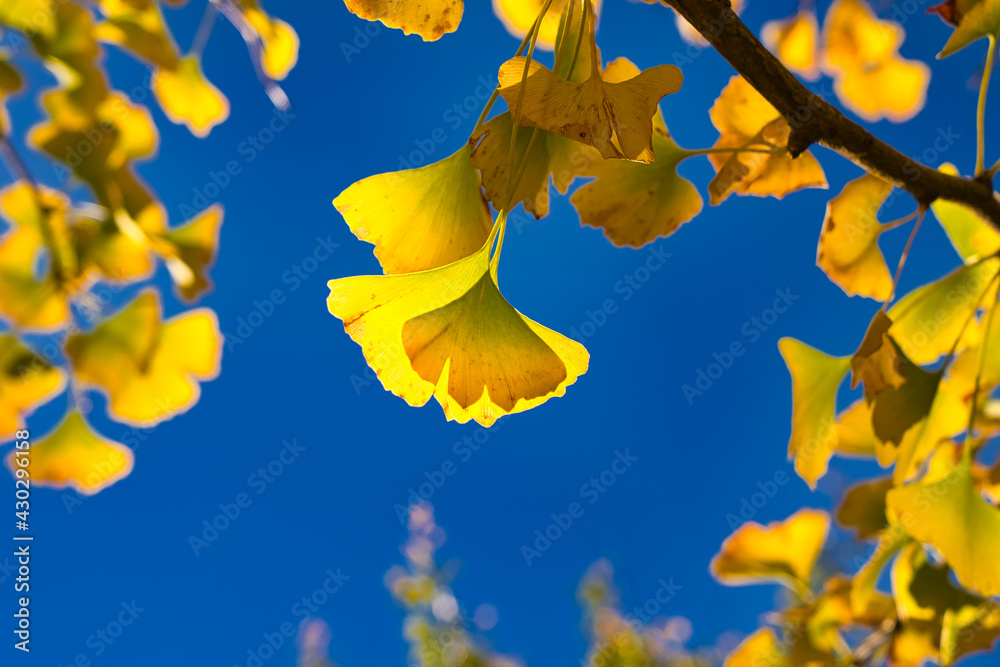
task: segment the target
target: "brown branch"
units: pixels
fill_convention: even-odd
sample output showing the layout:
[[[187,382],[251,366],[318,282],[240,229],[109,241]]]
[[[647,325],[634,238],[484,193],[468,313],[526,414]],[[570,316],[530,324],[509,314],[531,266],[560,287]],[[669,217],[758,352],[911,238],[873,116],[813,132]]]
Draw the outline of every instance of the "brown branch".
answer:
[[[967,179],[945,174],[915,161],[874,136],[820,97],[807,89],[780,61],[763,46],[732,10],[729,0],[664,0],[699,31],[720,54],[758,91],[779,111],[792,127],[788,149],[795,157],[814,143],[825,145],[913,195],[918,203],[926,206],[940,198],[968,205],[1000,230],[1000,201],[994,193],[990,178]]]

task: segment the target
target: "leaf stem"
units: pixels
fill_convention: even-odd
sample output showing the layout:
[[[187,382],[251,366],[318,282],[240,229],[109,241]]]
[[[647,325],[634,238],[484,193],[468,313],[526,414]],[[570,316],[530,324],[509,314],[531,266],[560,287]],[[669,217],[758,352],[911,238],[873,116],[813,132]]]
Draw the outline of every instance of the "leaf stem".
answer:
[[[887,308],[888,304],[893,300],[901,274],[907,259],[911,247],[920,228],[926,213],[926,207],[922,206],[918,210],[918,217],[904,248],[899,261],[894,277],[890,294],[883,305],[883,310]]]
[[[216,21],[219,11],[217,6],[211,2],[208,2],[192,42],[188,55],[201,57]]]
[[[496,101],[499,95],[500,86],[498,84],[494,89],[486,103],[476,123],[470,136],[474,136],[485,121],[489,113]],[[528,45],[532,35],[533,27],[524,37],[519,47],[516,51],[514,57],[520,56]]]
[[[991,33],[988,37],[988,51],[980,89],[977,111],[977,152],[975,173],[976,177],[985,172],[985,139],[984,135],[985,129],[985,116],[987,93],[994,62],[994,54],[997,49],[996,39]]]
[[[972,395],[968,425],[966,430],[962,454],[962,465],[971,466],[972,454],[973,428],[977,410],[977,403],[986,356],[988,340],[995,313],[1000,302],[1000,290],[998,290],[993,306],[989,310],[979,352],[979,362]]]

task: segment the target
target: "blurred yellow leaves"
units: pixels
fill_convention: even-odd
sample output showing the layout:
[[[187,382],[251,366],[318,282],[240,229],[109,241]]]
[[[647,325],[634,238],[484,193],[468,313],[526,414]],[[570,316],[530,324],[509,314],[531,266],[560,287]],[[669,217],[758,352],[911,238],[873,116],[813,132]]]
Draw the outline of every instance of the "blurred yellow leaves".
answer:
[[[481,249],[462,260],[428,271],[400,275],[351,277],[330,281],[329,311],[344,322],[346,332],[361,346],[367,361],[387,389],[414,406],[423,406],[433,395],[441,405],[447,418],[463,423],[473,419],[487,426],[503,415],[526,410],[565,393],[565,389],[587,370],[589,356],[583,346],[521,315],[503,299],[497,286],[495,264],[491,264],[490,253],[496,239],[496,230]]]
[[[879,222],[877,215],[879,209],[892,190],[891,184],[872,174],[865,175],[847,184],[841,192],[829,202],[817,251],[817,263],[834,283],[841,287],[849,296],[862,295],[884,302],[892,292],[892,278],[878,243],[879,236],[887,228]]]
[[[747,522],[726,539],[719,553],[713,558],[710,568],[713,576],[723,584],[732,585],[754,584],[769,581],[780,583],[799,593],[808,590],[814,564],[824,545],[829,528],[829,517],[824,511],[803,509],[781,522],[773,522],[763,526],[755,522]]]
[[[782,648],[773,630],[768,627],[755,632],[742,641],[727,657],[724,663],[724,667],[788,667],[791,663]]]
[[[803,10],[788,19],[766,22],[761,30],[761,40],[768,49],[775,53],[782,62],[791,70],[810,80],[818,79],[820,73],[817,61],[817,54],[819,38],[819,26],[815,15],[812,11]]]
[[[361,18],[371,21],[380,21],[388,27],[401,29],[407,35],[415,33],[421,36],[424,41],[435,41],[447,33],[453,32],[457,29],[462,18],[464,7],[464,0],[408,0],[404,2],[397,0],[344,0],[349,11]]]
[[[908,533],[916,539],[934,546],[943,555],[963,586],[977,591],[984,596],[1000,595],[1000,528],[1000,510],[986,502],[974,487],[968,462],[957,465],[950,475],[936,481],[912,484],[889,492],[887,498],[888,512],[904,524]]]
[[[375,244],[374,251],[385,273],[406,273],[441,267],[471,255],[483,246],[492,226],[492,217],[482,195],[478,176],[470,161],[472,150],[467,144],[450,157],[423,167],[368,177],[352,185],[332,201],[358,239]]]
[[[544,4],[544,0],[493,0],[493,9],[495,14],[509,32],[516,37],[523,38],[532,27]],[[580,0],[553,0],[548,11],[542,19],[537,38],[537,47],[546,50],[553,50],[555,46],[561,17],[567,4],[572,3],[576,9],[583,4]],[[600,16],[601,0],[594,0],[592,4],[596,15]]]
[[[829,458],[837,446],[837,426],[835,422],[836,396],[837,389],[850,368],[851,357],[832,357],[793,338],[782,338],[778,345],[792,378],[792,432],[789,444],[789,457],[795,459],[795,471],[814,489],[816,481],[826,473]]]
[[[61,370],[53,367],[19,342],[12,334],[0,334],[0,441],[6,440],[24,425],[24,417],[30,414],[35,407],[45,402],[62,390],[65,383],[65,376]]]
[[[191,133],[199,137],[207,136],[212,128],[228,118],[229,112],[229,103],[225,96],[206,79],[201,69],[200,58],[192,55],[180,60],[175,67],[170,69],[160,68],[154,74],[152,81],[153,90],[157,97],[164,112],[172,122],[186,125]]]
[[[923,62],[904,60],[897,52],[905,37],[904,28],[893,22],[879,20],[864,0],[836,0],[828,11],[824,24],[824,50],[822,66],[835,79],[835,91],[842,104],[864,119],[873,122],[886,118],[894,122],[902,122],[911,118],[924,106],[930,75],[929,69]]]
[[[197,402],[200,394],[200,383],[216,378],[220,368],[222,338],[214,311],[198,308],[163,322],[158,294],[153,291],[145,291],[129,305],[89,333],[70,336],[65,349],[73,364],[73,371],[79,380],[106,393],[109,398],[109,414],[118,421],[148,426],[185,412]]]
[[[943,199],[939,199],[931,204],[931,210],[947,234],[953,245],[967,265],[995,254],[1000,248],[1000,233],[975,212],[959,204]],[[946,163],[938,167],[941,172],[955,176],[960,175],[953,165]]]
[[[75,411],[69,413],[53,431],[43,436],[31,445],[29,461],[27,468],[32,484],[61,488],[71,487],[81,494],[93,495],[129,475],[133,467],[133,454],[129,448],[119,443],[103,438],[88,425],[82,415]],[[13,471],[18,468],[14,451],[6,457],[7,466]]]
[[[683,78],[679,69],[672,65],[660,65],[642,72],[633,78],[616,83],[605,82],[595,60],[589,80],[575,84],[560,77],[534,60],[530,62],[528,73],[521,92],[526,58],[516,57],[502,64],[499,75],[500,93],[512,109],[516,108],[520,97],[521,124],[541,129],[597,148],[605,158],[620,158],[644,162],[652,161],[652,120],[661,98],[680,89]],[[596,48],[592,55],[596,60]]]
[[[257,32],[262,42],[262,66],[266,75],[275,80],[284,80],[298,61],[299,39],[295,30],[286,22],[272,17],[264,12],[256,0],[239,0],[245,17]]]
[[[827,182],[823,170],[812,154],[807,151],[793,159],[786,150],[790,128],[779,112],[742,77],[738,76],[732,78],[709,112],[712,122],[721,135],[713,148],[717,151],[727,148],[751,150],[740,152],[718,152],[708,155],[718,173],[709,185],[710,203],[716,206],[733,193],[781,198],[793,191],[808,187],[827,187]]]

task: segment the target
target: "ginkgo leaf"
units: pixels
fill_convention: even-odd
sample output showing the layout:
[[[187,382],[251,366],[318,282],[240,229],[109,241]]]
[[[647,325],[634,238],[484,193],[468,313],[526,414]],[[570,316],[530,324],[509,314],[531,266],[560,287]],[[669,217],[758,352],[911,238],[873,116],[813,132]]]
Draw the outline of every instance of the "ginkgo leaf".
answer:
[[[84,383],[94,386],[109,395],[109,415],[118,421],[146,426],[154,424],[187,411],[199,400],[200,383],[214,379],[219,373],[222,348],[222,338],[215,313],[205,308],[192,310],[163,322],[157,291],[146,290],[125,308],[89,333],[72,335],[66,342],[66,352],[72,361],[75,375]]]
[[[560,395],[587,370],[589,355],[583,346],[523,316],[505,301],[498,289],[495,270],[490,264],[490,255],[500,223],[483,247],[469,257],[437,269],[401,275],[353,277],[330,281],[329,311],[344,322],[346,332],[357,342],[385,388],[415,406],[422,406],[433,396],[439,401],[447,418],[463,423],[473,419],[487,426],[506,414],[527,410]]]
[[[864,540],[879,535],[888,525],[885,513],[885,498],[887,491],[894,486],[891,476],[859,483],[851,487],[844,495],[836,515],[837,521],[843,526],[854,529],[858,539]]]
[[[16,69],[7,60],[1,52],[0,55],[0,132],[7,133],[10,131],[10,124],[9,115],[6,108],[6,101],[15,93],[21,90],[23,83],[22,77]]]
[[[899,485],[916,473],[919,467],[929,454],[945,440],[962,432],[967,424],[969,411],[962,397],[953,390],[951,381],[945,379],[938,387],[925,419],[915,427],[906,432],[898,448],[895,469],[893,475],[895,483]],[[915,399],[918,404],[921,398]]]
[[[996,556],[1000,551],[1000,510],[986,502],[975,489],[968,464],[962,463],[947,477],[931,483],[916,483],[890,491],[886,498],[889,512],[899,518],[909,534],[919,541],[932,545],[944,556],[962,585],[985,596],[1000,595],[1000,560]]]
[[[575,178],[592,163],[604,161],[597,149],[538,129],[533,145],[531,139],[535,128],[518,127],[515,167],[519,164],[530,144],[531,150],[527,162],[511,198],[511,209],[519,203],[538,220],[548,214],[549,206],[549,177],[559,193],[565,194]],[[469,140],[474,147],[470,162],[479,170],[485,195],[497,210],[503,209],[506,197],[508,161],[512,126],[509,112],[497,116],[486,123]]]
[[[594,181],[579,188],[571,197],[583,224],[601,228],[616,246],[640,247],[656,239],[673,233],[679,226],[695,217],[703,207],[702,199],[694,185],[677,174],[677,165],[692,153],[677,146],[668,132],[661,115],[658,111],[653,118],[652,146],[655,158],[652,164],[596,159],[581,169],[581,175],[597,177]],[[638,76],[639,69],[627,59],[621,58],[609,63],[603,73],[604,80],[610,83]]]
[[[995,39],[1000,37],[1000,0],[982,0],[969,8],[960,18],[957,26],[942,51],[938,54],[938,58],[943,58],[949,56],[982,37],[991,36]],[[993,40],[989,48],[995,48]]]
[[[887,528],[879,534],[879,541],[874,551],[852,579],[848,598],[849,606],[854,614],[859,615],[873,606],[873,602],[883,595],[875,588],[886,565],[892,560],[901,549],[911,542],[911,538],[899,524],[889,524]],[[883,513],[884,519],[885,503],[884,496],[878,507]]]
[[[189,56],[180,60],[174,69],[158,68],[152,78],[152,88],[165,114],[173,123],[186,125],[191,133],[198,137],[205,137],[211,132],[212,128],[226,120],[229,114],[229,103],[226,97],[204,77],[198,56]]]
[[[1000,268],[1000,261],[994,258],[962,267],[941,279],[918,288],[898,300],[887,312],[893,324],[888,333],[915,364],[930,364],[951,350],[962,351],[976,330],[964,325],[981,304],[991,302],[990,293],[995,293],[996,285],[987,290]]]
[[[879,209],[894,188],[891,184],[872,174],[867,174],[846,184],[842,191],[828,203],[817,252],[817,263],[827,276],[850,296],[859,295],[883,301],[889,298],[892,290],[892,279],[884,257],[878,245],[878,238],[885,228],[879,223],[877,215]]]
[[[421,36],[424,41],[435,41],[445,34],[456,31],[463,17],[464,5],[463,0],[408,0],[404,2],[397,0],[344,0],[348,10],[361,18],[371,21],[380,21],[388,27],[401,29],[407,35],[415,33]]]
[[[884,390],[891,388],[898,389],[906,380],[900,371],[899,351],[886,333],[893,324],[881,309],[874,317],[858,349],[851,359],[852,378],[851,387],[855,388],[859,381],[863,383],[866,400],[871,401]]]
[[[872,411],[874,432],[880,441],[899,444],[905,432],[928,415],[937,392],[943,373],[943,369],[936,372],[930,372],[912,363],[895,344],[887,335],[883,367],[891,365],[891,370],[885,369],[890,378],[883,385],[878,393],[872,395],[873,407]]]
[[[106,20],[94,27],[93,35],[100,40],[117,45],[136,55],[157,67],[172,70],[178,66],[180,58],[176,44],[164,20],[158,3],[148,0],[96,0],[98,5]]]
[[[179,227],[165,232],[160,238],[157,248],[165,259],[167,267],[183,299],[189,302],[195,301],[211,289],[212,285],[209,273],[214,264],[218,248],[219,233],[223,220],[223,210],[221,205],[214,204],[190,221]]]
[[[824,172],[815,157],[807,150],[794,159],[786,151],[790,127],[777,110],[740,75],[732,78],[715,102],[709,113],[713,124],[720,133],[714,149],[733,148],[749,148],[759,151],[779,151],[773,152],[712,153],[708,157],[718,173],[709,186],[712,205],[720,203],[732,193],[757,196],[773,196],[779,199],[796,190],[811,187],[827,188],[827,183]]]
[[[44,189],[37,191],[28,183],[21,181],[0,191],[0,214],[12,226],[0,239],[0,293],[4,297],[0,302],[0,317],[23,327],[46,330],[62,327],[71,319],[69,299],[85,286],[86,278],[80,268],[79,260],[66,220],[69,201],[60,193]],[[47,269],[39,276],[38,263],[47,257]]]
[[[865,399],[860,398],[838,415],[836,422],[837,436],[836,450],[837,455],[852,457],[876,457],[876,441],[872,426],[871,407]],[[882,465],[888,466],[891,461]]]
[[[786,667],[792,664],[785,653],[783,642],[779,642],[772,629],[764,628],[756,631],[745,639],[726,657],[723,667]]]
[[[911,118],[924,107],[930,76],[930,69],[923,62],[906,60],[899,56],[898,49],[906,34],[901,26],[891,21],[878,20],[865,0],[837,0],[830,6],[824,22],[824,50],[823,67],[834,79],[834,90],[842,104],[867,121],[873,122],[886,118],[894,122],[902,122]]]
[[[820,75],[817,59],[817,53],[819,37],[819,28],[816,16],[812,11],[801,10],[796,15],[783,20],[768,21],[761,29],[761,41],[771,51],[792,71],[799,74],[809,80],[816,80]]]
[[[131,449],[121,444],[102,437],[89,426],[81,414],[75,411],[69,413],[55,429],[32,443],[27,467],[32,485],[56,488],[72,488],[81,494],[92,495],[97,493],[128,476],[133,468],[133,454]],[[6,456],[6,465],[13,471],[19,468],[15,451]]]
[[[967,265],[1000,251],[1000,232],[972,210],[960,204],[939,198],[931,204],[931,209],[938,221],[944,229],[956,250]],[[945,163],[938,168],[942,172],[954,176],[958,176],[958,171],[953,165]]]
[[[591,77],[580,83],[574,83],[560,77],[534,60],[530,63],[522,97],[521,90],[526,61],[524,57],[513,58],[502,65],[499,74],[500,93],[511,109],[516,109],[520,98],[520,124],[538,128],[597,148],[605,158],[620,158],[643,162],[652,161],[652,120],[661,98],[680,89],[683,77],[678,67],[671,65],[661,65],[644,71],[637,76],[625,81],[614,83],[604,81],[600,72],[596,46],[591,42]]]
[[[523,38],[532,27],[544,4],[544,0],[493,0],[492,4],[494,13],[508,31],[517,38]],[[572,2],[570,20],[573,21],[573,14],[579,17],[579,11],[585,4],[580,0],[554,0],[542,20],[537,37],[536,48],[547,50],[554,50],[562,14],[568,2]],[[593,0],[595,15],[600,16],[601,0]]]
[[[796,472],[814,489],[816,481],[826,473],[829,459],[837,445],[837,426],[835,420],[836,392],[850,367],[851,357],[832,357],[793,338],[782,338],[778,345],[792,378],[792,432],[789,444],[789,458],[794,458]]]
[[[59,369],[54,367],[19,342],[15,336],[8,334],[0,334],[0,441],[4,441],[24,426],[23,418],[33,412],[36,407],[46,402],[63,390],[65,383],[65,376]]]
[[[437,268],[471,255],[483,246],[492,226],[492,219],[481,193],[479,179],[470,159],[471,149],[468,144],[446,159],[423,167],[368,177],[352,185],[332,201],[358,239],[375,244],[374,251],[385,273],[405,273]]]
[[[822,511],[803,508],[782,522],[773,522],[763,526],[755,522],[746,522],[725,540],[720,551],[712,560],[710,569],[714,577],[721,583],[728,585],[744,585],[773,581],[785,585],[798,592],[808,587],[814,564],[825,542],[829,527],[829,516]]]
[[[240,0],[244,15],[257,32],[262,42],[261,66],[270,79],[283,80],[298,62],[299,38],[295,30],[286,22],[272,17],[262,10],[256,0]]]

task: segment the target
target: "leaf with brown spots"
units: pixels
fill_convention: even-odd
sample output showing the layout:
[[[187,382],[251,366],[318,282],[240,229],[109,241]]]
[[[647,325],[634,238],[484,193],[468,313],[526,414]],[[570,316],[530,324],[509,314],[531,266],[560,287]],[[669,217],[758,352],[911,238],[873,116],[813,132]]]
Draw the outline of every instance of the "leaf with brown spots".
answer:
[[[371,21],[380,21],[388,27],[400,29],[406,34],[418,34],[426,41],[436,41],[445,34],[456,31],[462,19],[464,8],[463,0],[344,0],[348,10],[361,18]]]

